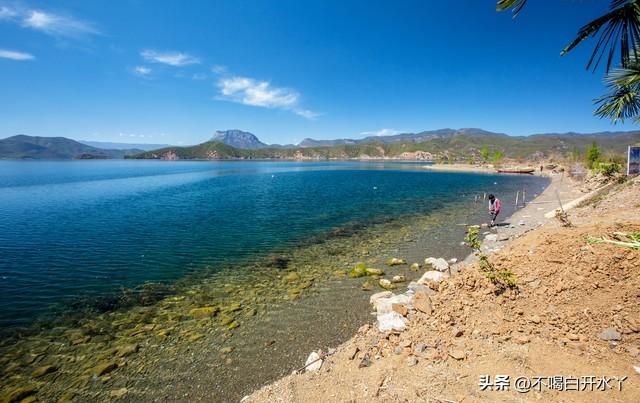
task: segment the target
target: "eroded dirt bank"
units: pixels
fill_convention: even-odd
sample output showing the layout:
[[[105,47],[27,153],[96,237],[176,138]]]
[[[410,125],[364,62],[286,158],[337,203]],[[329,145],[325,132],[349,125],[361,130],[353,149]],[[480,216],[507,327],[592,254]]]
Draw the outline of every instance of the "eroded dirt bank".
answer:
[[[259,390],[245,400],[250,402],[359,401],[424,401],[447,402],[501,401],[640,402],[640,375],[635,368],[640,366],[640,250],[610,244],[591,244],[587,239],[605,237],[614,239],[619,232],[629,233],[640,231],[640,178],[621,185],[616,185],[605,195],[594,198],[568,214],[573,227],[562,227],[556,219],[514,240],[488,258],[498,269],[511,269],[517,278],[517,289],[496,294],[496,286],[486,279],[476,263],[461,267],[459,273],[437,284],[429,283],[432,314],[408,307],[408,329],[403,332],[381,332],[374,326],[365,326],[350,340],[337,348],[335,353],[327,358],[319,371],[288,376]],[[510,375],[509,390],[498,391],[495,382],[496,375]],[[514,383],[517,377],[528,378],[530,385],[526,393],[516,391]],[[481,390],[481,376],[489,375],[494,386]]]

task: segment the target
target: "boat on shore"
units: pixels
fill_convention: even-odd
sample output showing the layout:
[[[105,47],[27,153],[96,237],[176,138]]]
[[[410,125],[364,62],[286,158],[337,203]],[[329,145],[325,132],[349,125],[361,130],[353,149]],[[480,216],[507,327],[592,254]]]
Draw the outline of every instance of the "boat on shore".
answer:
[[[526,174],[533,174],[535,170],[535,168],[525,167],[527,168],[521,168],[517,167],[515,168],[505,168],[497,169],[498,174],[499,173],[507,173]]]

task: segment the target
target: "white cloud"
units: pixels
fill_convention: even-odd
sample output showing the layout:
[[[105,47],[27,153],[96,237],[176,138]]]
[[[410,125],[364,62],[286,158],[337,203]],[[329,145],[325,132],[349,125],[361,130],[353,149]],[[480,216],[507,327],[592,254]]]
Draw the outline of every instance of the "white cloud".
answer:
[[[3,7],[0,7],[0,20],[6,19],[4,20],[12,19],[18,16],[18,12],[15,10],[5,6],[1,6]]]
[[[23,61],[32,60],[36,58],[31,54],[22,52],[3,49],[0,49],[0,58],[4,58],[19,61]]]
[[[312,120],[320,116],[320,114],[309,110],[303,109],[294,109],[293,112],[300,116],[307,118]]]
[[[400,132],[394,129],[384,128],[377,131],[368,131],[359,133],[362,135],[373,136],[385,136],[394,135],[399,133]]]
[[[153,50],[148,49],[141,52],[141,56],[146,60],[150,62],[157,63],[165,64],[177,67],[195,64],[199,64],[200,60],[197,58],[186,53],[170,51],[161,52]]]
[[[235,102],[239,102],[248,105],[265,107],[270,108],[292,108],[296,106],[300,95],[295,91],[290,89],[273,87],[266,81],[258,81],[250,78],[242,77],[232,77],[219,80],[218,85],[222,94]]]
[[[152,138],[154,137],[153,134],[149,134],[145,135],[146,134],[130,133],[126,133],[120,132],[119,137],[141,138]],[[161,136],[164,136],[164,134],[161,134]]]
[[[223,74],[227,72],[227,67],[223,65],[213,65],[211,68],[211,72],[213,72],[215,74]]]
[[[217,84],[220,91],[219,99],[226,100],[252,106],[289,110],[299,115],[309,119],[313,119],[317,117],[317,113],[299,107],[300,94],[294,89],[274,87],[267,81],[262,81],[240,76],[234,76],[220,79]]]
[[[94,24],[66,15],[57,14],[36,9],[20,6],[11,7],[7,6],[0,6],[0,21],[9,21],[20,25],[25,28],[36,30],[52,36],[71,38],[78,38],[85,35],[94,34],[101,34]]]
[[[64,16],[46,12],[39,10],[28,10],[21,18],[21,22],[22,26],[43,32],[52,36],[65,37],[76,37],[88,34],[100,34],[98,30],[93,24],[73,18],[68,16]]]
[[[149,75],[152,71],[153,70],[149,68],[144,66],[137,66],[133,68],[133,73],[136,75],[141,76],[145,76]]]

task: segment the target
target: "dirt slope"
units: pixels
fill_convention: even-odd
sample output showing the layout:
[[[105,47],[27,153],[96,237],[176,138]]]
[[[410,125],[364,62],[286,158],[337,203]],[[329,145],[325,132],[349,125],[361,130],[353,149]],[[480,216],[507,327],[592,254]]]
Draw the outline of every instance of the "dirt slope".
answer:
[[[508,268],[517,276],[518,289],[497,295],[495,286],[484,278],[477,265],[464,266],[458,274],[440,284],[431,298],[433,313],[429,315],[410,309],[408,330],[398,334],[382,334],[374,327],[365,325],[361,331],[326,360],[319,371],[289,376],[254,393],[247,401],[294,402],[399,401],[468,402],[499,401],[640,402],[640,374],[633,369],[640,366],[640,251],[608,244],[588,244],[586,236],[613,236],[614,232],[640,231],[640,178],[613,189],[609,194],[571,212],[570,219],[576,227],[563,228],[555,220],[513,241],[509,246],[491,256],[490,261],[498,268]],[[481,375],[510,375],[510,387],[508,391],[480,390]],[[513,389],[516,377],[526,377],[533,382],[539,377],[541,386],[522,394]],[[566,388],[573,388],[576,377],[582,391],[559,391],[546,386],[553,376],[564,376]],[[602,378],[607,377],[610,388],[603,384]]]

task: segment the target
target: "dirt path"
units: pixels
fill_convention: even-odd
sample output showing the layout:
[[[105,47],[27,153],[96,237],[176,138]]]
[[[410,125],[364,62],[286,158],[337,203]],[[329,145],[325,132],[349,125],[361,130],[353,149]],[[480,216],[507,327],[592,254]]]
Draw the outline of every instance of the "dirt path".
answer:
[[[486,279],[476,264],[462,266],[458,274],[438,284],[428,284],[433,290],[430,297],[431,315],[408,306],[408,330],[398,333],[383,333],[367,325],[325,361],[319,371],[289,376],[254,393],[246,400],[253,402],[359,401],[500,402],[536,401],[595,402],[640,402],[640,374],[633,367],[640,367],[640,251],[608,244],[589,244],[586,237],[614,236],[615,232],[640,231],[640,178],[623,185],[614,187],[609,194],[595,199],[570,212],[569,219],[576,225],[567,229],[552,219],[538,229],[519,236],[490,257],[490,261],[497,269],[509,269],[517,276],[518,289],[499,293],[495,285]],[[521,219],[536,225],[539,216],[549,210],[520,210]],[[572,191],[559,188],[560,196],[573,196]],[[498,234],[508,234],[500,227]]]

